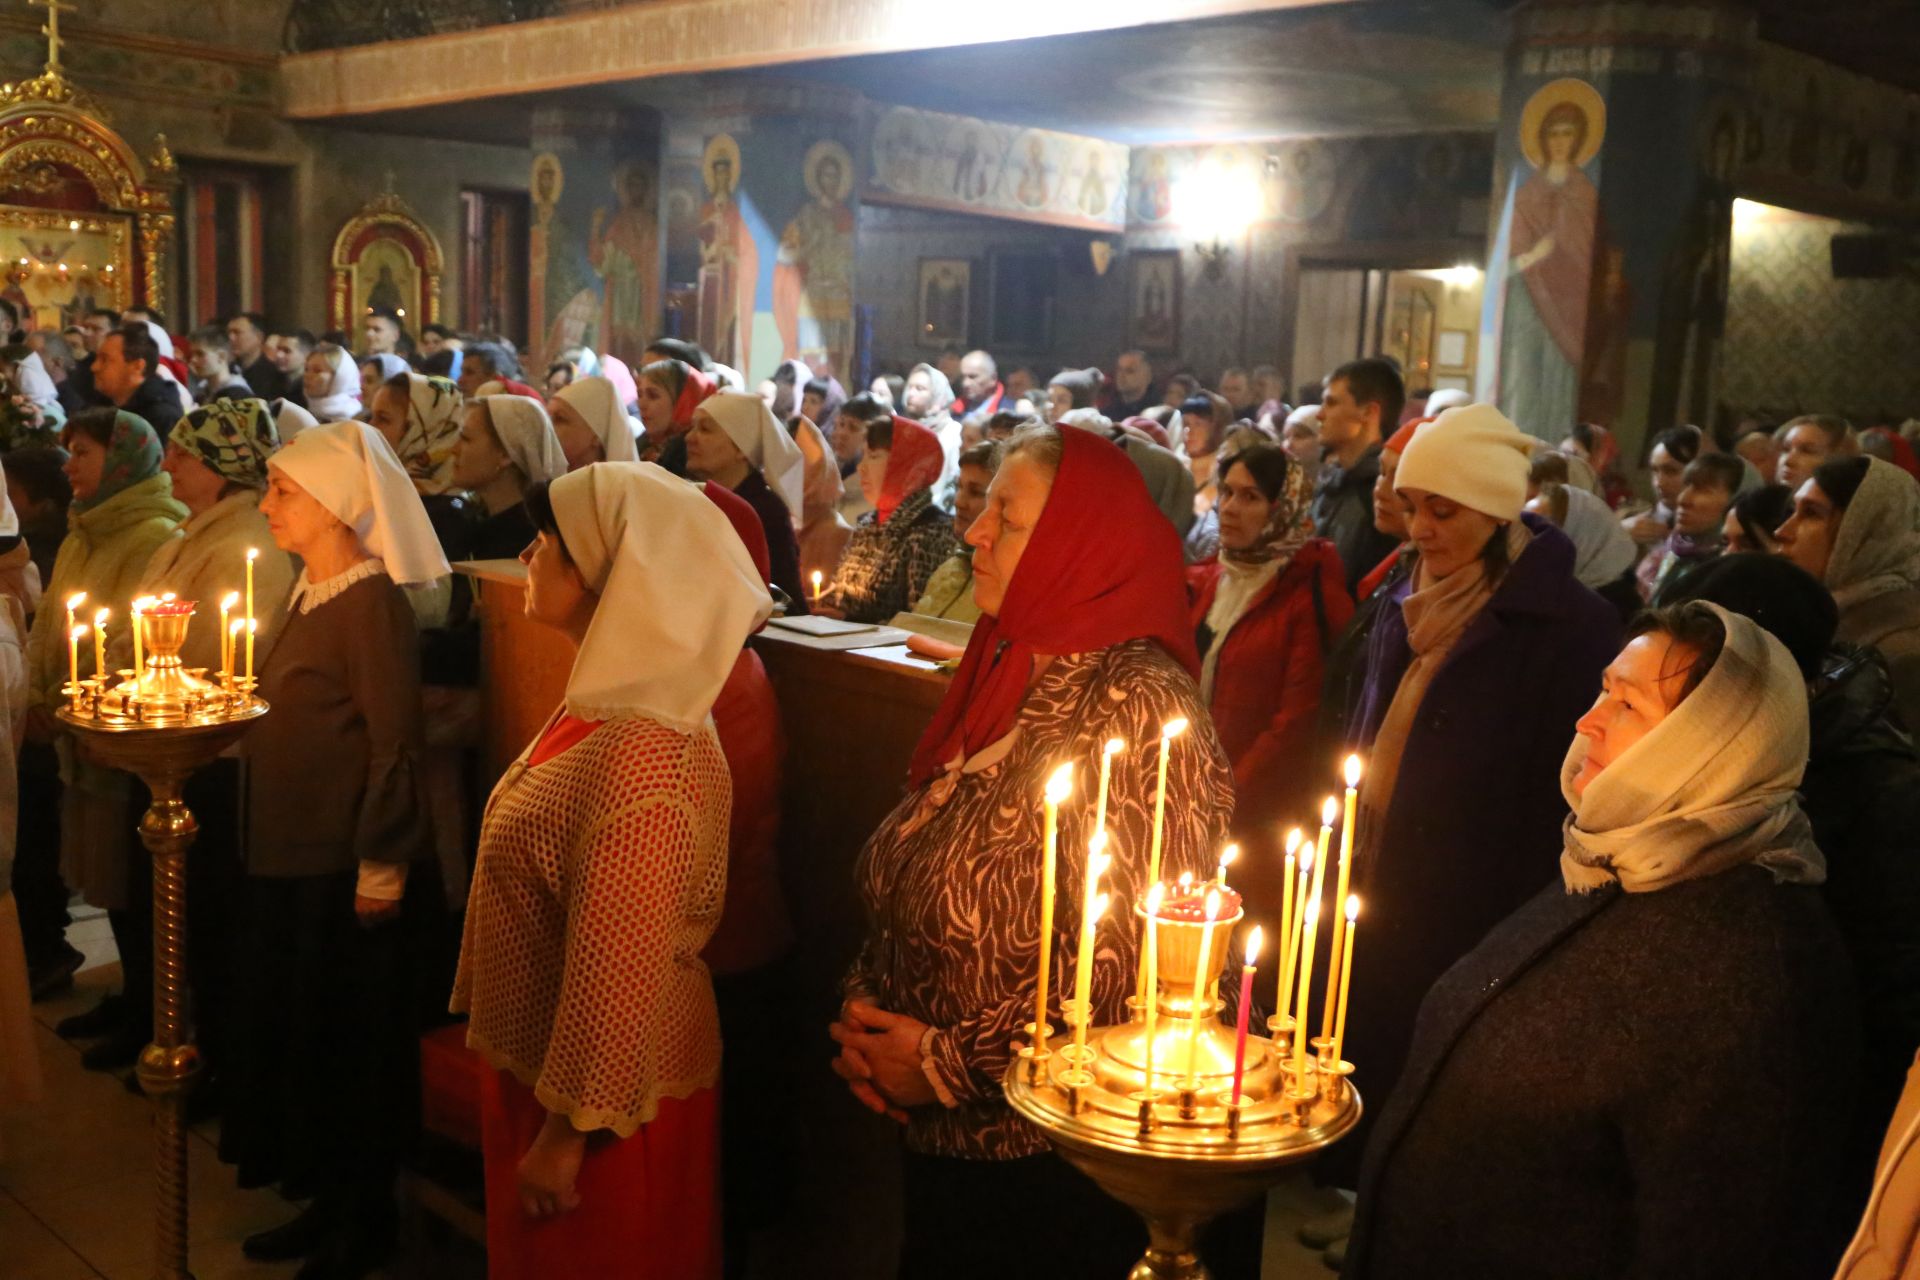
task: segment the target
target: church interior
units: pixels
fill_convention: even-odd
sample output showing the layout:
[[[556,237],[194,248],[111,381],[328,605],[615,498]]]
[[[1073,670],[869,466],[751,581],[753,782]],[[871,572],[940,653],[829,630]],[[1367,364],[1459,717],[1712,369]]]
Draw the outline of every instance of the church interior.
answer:
[[[1755,551],[1809,571],[1831,642],[1874,646],[1884,734],[1839,765],[1857,796],[1920,799],[1920,760],[1899,716],[1920,656],[1920,6],[1862,0],[498,0],[8,0],[0,6],[0,455],[33,583],[7,637],[25,700],[13,718],[15,929],[0,916],[0,1280],[918,1277],[976,1273],[1140,1276],[1906,1275],[1920,1194],[1899,1195],[1900,1084],[1919,1034],[1920,987],[1917,826],[1824,823],[1816,781],[1834,672],[1794,679],[1788,766],[1761,782],[1774,880],[1803,889],[1778,843],[1804,827],[1862,994],[1860,1020],[1786,1085],[1847,1148],[1744,1147],[1711,1125],[1663,1158],[1707,1168],[1853,1160],[1829,1179],[1853,1198],[1765,1241],[1696,1178],[1544,1247],[1516,1224],[1420,1267],[1422,1242],[1473,1240],[1479,1179],[1545,1205],[1582,1176],[1620,1188],[1643,1130],[1571,1129],[1564,1171],[1525,1142],[1581,1108],[1631,1114],[1710,1050],[1646,1051],[1641,1091],[1611,1108],[1577,1034],[1508,1077],[1486,1019],[1558,971],[1535,963],[1424,1078],[1417,1035],[1543,885],[1581,902],[1582,743],[1633,647],[1663,635],[1702,663],[1663,728],[1734,679],[1720,663],[1801,660],[1793,639],[1706,582]],[[621,893],[562,827],[650,830],[604,763],[537,821],[524,788],[612,746],[608,706],[673,725],[686,827],[629,851],[645,868],[725,853],[726,873],[615,904],[654,923],[593,954],[573,914]],[[499,950],[544,919],[566,929],[553,1032],[644,1041],[691,1000],[713,1024],[711,1061],[669,1068],[693,1032],[634,1051],[635,1099],[586,1102],[620,1055],[596,1041],[566,1106],[499,1008],[541,963]],[[1501,625],[1555,637],[1517,650],[1444,722],[1479,622],[1426,649],[1443,552],[1456,509],[1496,529],[1466,555],[1490,617],[1551,540],[1578,604],[1514,604]],[[361,713],[313,693],[318,670],[366,682],[387,612],[320,634],[383,561],[404,632],[406,796]],[[180,551],[107,573],[103,512],[122,466],[172,478]],[[1131,467],[1069,485],[1084,426],[1118,444],[1179,536],[1172,624],[1154,631]],[[316,1173],[235,1151],[309,1106],[290,1079],[342,1100]],[[1016,462],[1040,454],[1053,489],[1019,564],[1059,574],[1054,595],[1012,586]],[[196,560],[191,448],[258,530]],[[1299,576],[1288,645],[1233,669],[1228,630]],[[1159,642],[1149,675],[1079,704],[1083,656]],[[1508,841],[1533,860],[1395,882],[1384,866]],[[1678,775],[1767,732],[1724,717],[1663,757]],[[405,1024],[402,1062],[341,1050],[321,1029]],[[249,998],[293,1008],[269,1098]],[[732,778],[715,837],[692,803],[707,742]],[[1781,989],[1813,990],[1816,945],[1780,923]],[[560,1174],[535,1161],[570,1107],[586,1153]],[[1655,1035],[1595,998],[1585,1015],[1615,1049]],[[568,1011],[590,963],[627,973],[632,989]],[[1194,1029],[1157,1068],[1185,1091],[1155,1101],[1156,1018]],[[758,683],[745,747],[722,714],[749,664]],[[1067,802],[1029,754],[1083,751]],[[97,891],[85,844],[110,826],[115,887]],[[1624,831],[1673,839],[1691,797]],[[1859,593],[1914,610],[1865,633]],[[1438,457],[1448,418],[1479,413],[1457,459]],[[1743,1194],[1778,1225],[1793,1194],[1770,1184]],[[1469,1063],[1500,1072],[1440,1118]],[[1225,701],[1262,706],[1243,756]],[[1410,941],[1427,910],[1456,922],[1447,942]],[[1719,1096],[1674,1089],[1673,1115],[1704,1116]],[[1834,850],[1868,838],[1888,846],[1867,871]],[[1478,1105],[1485,1146],[1442,1141]],[[1026,1200],[1060,1229],[986,1216]],[[1714,993],[1771,984],[1726,962]],[[956,557],[959,607],[926,607]],[[1082,555],[1054,550],[1072,497]],[[980,829],[927,851],[975,803]],[[290,502],[327,507],[308,543]],[[1808,519],[1841,530],[1805,559]],[[564,611],[543,571],[588,599]],[[352,979],[303,987],[306,962]],[[47,516],[49,474],[74,506]]]

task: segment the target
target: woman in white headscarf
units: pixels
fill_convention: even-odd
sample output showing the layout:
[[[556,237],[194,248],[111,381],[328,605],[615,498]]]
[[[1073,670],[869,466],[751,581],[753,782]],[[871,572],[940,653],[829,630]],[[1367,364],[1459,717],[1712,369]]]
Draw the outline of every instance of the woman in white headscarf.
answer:
[[[803,485],[797,535],[800,580],[810,586],[816,573],[823,582],[832,582],[853,529],[840,514],[839,508],[844,496],[844,484],[835,455],[822,430],[807,416],[793,418],[793,439],[803,458]]]
[[[637,461],[639,456],[633,425],[610,380],[597,376],[585,376],[572,381],[547,402],[553,427],[563,449],[570,469],[577,469],[598,461]]]
[[[357,418],[362,411],[360,371],[351,354],[338,345],[326,343],[314,348],[307,358],[303,374],[303,388],[308,411],[317,422],[323,423]]]
[[[450,573],[415,486],[380,435],[366,423],[344,422],[312,428],[272,457],[263,511],[276,544],[302,561],[282,635],[259,673],[259,693],[273,709],[249,737],[247,891],[241,973],[239,1066],[222,1145],[246,1186],[276,1181],[312,1192],[313,1204],[290,1223],[250,1238],[245,1251],[262,1261],[325,1253],[322,1274],[361,1274],[391,1251],[394,1230],[393,1177],[416,1123],[418,1051],[410,1011],[402,906],[412,915],[436,895],[421,884],[408,893],[408,868],[432,852],[418,762],[424,741],[416,621],[402,587],[436,580]]]
[[[1589,588],[1619,611],[1623,621],[1629,620],[1643,609],[1633,570],[1641,552],[1602,498],[1573,484],[1547,482],[1525,508],[1557,524],[1574,544],[1574,577],[1580,584]]]
[[[1920,726],[1920,585],[1920,487],[1903,469],[1877,458],[1858,456],[1823,462],[1795,494],[1793,515],[1777,530],[1780,553],[1827,585],[1841,614],[1836,640],[1876,648],[1885,656],[1901,718],[1908,727]]]
[[[923,363],[913,367],[906,378],[902,395],[901,414],[932,429],[939,439],[945,460],[941,474],[935,486],[936,493],[942,493],[957,474],[959,454],[963,444],[961,426],[949,411],[955,397],[950,380],[934,365]]]
[[[773,583],[789,596],[791,613],[807,613],[808,601],[801,588],[798,544],[793,515],[803,510],[804,460],[801,451],[758,395],[723,391],[705,399],[693,413],[693,427],[686,436],[689,474],[724,485],[754,508],[767,534]]]
[[[544,406],[537,400],[512,394],[479,398],[467,404],[454,459],[453,482],[457,488],[471,492],[487,512],[475,533],[470,553],[476,559],[512,559],[534,541],[535,531],[524,504],[525,493],[535,485],[551,482],[568,472],[567,462]]]
[[[1752,621],[1701,601],[1651,613],[1607,669],[1601,695],[1581,719],[1560,773],[1566,817],[1557,879],[1498,925],[1434,985],[1421,1008],[1408,1069],[1378,1118],[1359,1184],[1358,1217],[1342,1273],[1352,1280],[1413,1275],[1626,1277],[1707,1274],[1776,1280],[1826,1274],[1832,1263],[1827,1193],[1841,1181],[1847,1127],[1832,1101],[1857,1097],[1860,1059],[1852,970],[1820,891],[1827,868],[1796,795],[1809,755],[1809,709],[1803,674],[1784,645]],[[1553,849],[1498,849],[1501,858],[1538,859]],[[1461,1177],[1464,1151],[1475,1175]]]
[[[769,593],[727,518],[702,492],[650,463],[590,465],[529,496],[539,537],[528,551],[528,616],[567,635],[577,651],[562,707],[494,790],[481,840],[452,1007],[470,1014],[468,1040],[496,1069],[482,1084],[489,1265],[494,1280],[570,1275],[702,1280],[719,1275],[717,1210],[719,1027],[709,975],[698,958],[719,917],[724,892],[731,781],[709,714],[747,637],[771,612]]]

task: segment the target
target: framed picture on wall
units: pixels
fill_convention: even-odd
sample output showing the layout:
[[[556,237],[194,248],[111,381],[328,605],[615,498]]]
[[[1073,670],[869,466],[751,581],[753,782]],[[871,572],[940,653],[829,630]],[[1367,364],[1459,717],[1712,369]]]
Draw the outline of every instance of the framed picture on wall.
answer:
[[[965,344],[968,340],[968,323],[971,310],[971,261],[967,259],[925,258],[919,261],[916,338],[919,345],[938,348],[950,343]]]
[[[1180,250],[1137,250],[1129,255],[1130,268],[1127,333],[1130,344],[1150,354],[1170,354],[1177,350],[1180,330]]]
[[[1470,335],[1467,330],[1445,329],[1439,331],[1435,351],[1435,366],[1441,369],[1459,369],[1466,368]]]

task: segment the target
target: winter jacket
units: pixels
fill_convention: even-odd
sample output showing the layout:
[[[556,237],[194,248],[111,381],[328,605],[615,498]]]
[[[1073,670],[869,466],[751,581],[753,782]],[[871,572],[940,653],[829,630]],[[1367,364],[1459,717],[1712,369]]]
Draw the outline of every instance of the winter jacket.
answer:
[[[742,650],[711,711],[733,783],[726,893],[719,923],[701,956],[717,976],[756,970],[778,959],[791,945],[794,935],[779,876],[778,847],[781,819],[782,763],[787,747],[779,705],[761,659],[752,649]]]
[[[1394,1095],[1368,1095],[1383,1107],[1366,1156],[1344,1274],[1350,1280],[1431,1276],[1490,1280],[1684,1277],[1795,1280],[1824,1275],[1840,1251],[1822,1238],[1849,1105],[1858,1079],[1858,1028],[1845,953],[1817,888],[1778,884],[1760,867],[1740,866],[1656,892],[1568,894],[1557,878],[1442,977],[1420,1009],[1413,1052]],[[1533,845],[1529,860],[1552,865],[1559,841]],[[1368,961],[1356,956],[1356,984]]]
[[[1349,468],[1343,468],[1330,459],[1323,463],[1313,503],[1313,516],[1318,534],[1334,543],[1344,567],[1346,588],[1351,595],[1361,578],[1395,548],[1396,538],[1377,529],[1373,520],[1372,490],[1380,471],[1381,444],[1374,444]]]
[[[1920,732],[1920,589],[1909,588],[1882,593],[1842,608],[1836,639],[1851,645],[1871,645],[1880,650],[1886,661],[1901,722],[1911,731]]]
[[[1331,543],[1316,538],[1306,543],[1287,567],[1257,593],[1229,632],[1212,640],[1219,648],[1209,709],[1222,744],[1233,767],[1236,797],[1234,830],[1248,834],[1290,815],[1304,825],[1317,796],[1326,789],[1325,769],[1315,767],[1314,732],[1328,649],[1354,614],[1345,590],[1341,562]],[[1188,568],[1191,619],[1196,631],[1204,624],[1223,571],[1216,558]]]
[[[1882,656],[1875,650],[1843,645],[1835,648],[1811,690],[1811,758],[1802,787],[1803,804],[1829,868],[1824,893],[1851,957],[1858,986],[1866,1056],[1860,1112],[1854,1127],[1847,1181],[1851,1197],[1843,1216],[1854,1220],[1863,1208],[1875,1156],[1920,1040],[1920,757],[1910,736],[1897,724],[1893,691]]]
[[[1408,735],[1394,791],[1380,806],[1368,796],[1353,881],[1373,920],[1364,963],[1355,963],[1350,1007],[1349,1052],[1363,1096],[1384,1100],[1400,1073],[1421,999],[1433,982],[1499,922],[1558,876],[1557,853],[1566,811],[1558,776],[1577,723],[1598,693],[1600,673],[1620,650],[1620,626],[1615,611],[1573,577],[1574,545],[1558,528],[1528,514],[1530,540],[1435,674]],[[1412,578],[1390,589],[1371,637],[1367,677],[1354,727],[1363,756],[1376,735],[1411,655],[1402,609]]]

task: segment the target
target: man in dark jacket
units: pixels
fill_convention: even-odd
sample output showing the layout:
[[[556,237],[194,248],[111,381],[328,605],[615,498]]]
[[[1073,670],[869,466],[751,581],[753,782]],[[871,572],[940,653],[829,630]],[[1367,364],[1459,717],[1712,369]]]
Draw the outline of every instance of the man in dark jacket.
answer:
[[[1341,555],[1349,591],[1394,548],[1395,540],[1374,528],[1372,494],[1379,470],[1383,437],[1396,427],[1405,399],[1404,385],[1395,366],[1385,359],[1369,358],[1343,364],[1327,376],[1321,404],[1321,440],[1325,457],[1312,508],[1317,534],[1333,542]]]
[[[244,311],[231,317],[224,327],[230,350],[232,362],[249,389],[245,394],[268,400],[287,396],[290,390],[288,376],[276,365],[267,351],[268,323],[264,315]]]
[[[144,418],[163,440],[185,411],[175,387],[157,374],[161,354],[148,328],[142,322],[123,327],[104,337],[96,354],[93,370],[96,389],[110,404]]]

